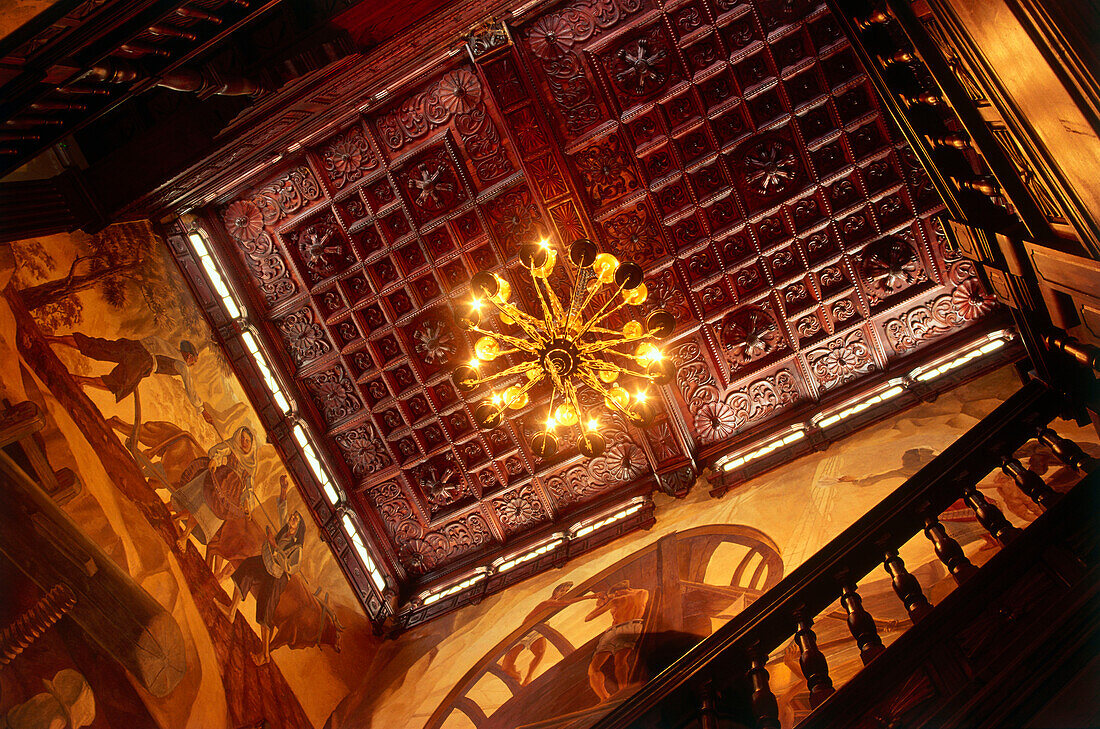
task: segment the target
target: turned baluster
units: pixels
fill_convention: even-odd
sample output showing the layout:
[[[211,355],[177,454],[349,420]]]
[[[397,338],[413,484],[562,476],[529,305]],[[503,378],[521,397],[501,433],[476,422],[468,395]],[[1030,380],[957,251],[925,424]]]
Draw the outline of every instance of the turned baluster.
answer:
[[[924,532],[926,536],[932,543],[936,555],[947,568],[957,584],[961,584],[978,570],[966,556],[960,544],[954,538],[950,537],[942,523],[935,518],[931,517],[926,519]]]
[[[865,666],[885,650],[873,618],[863,606],[862,599],[857,592],[855,583],[847,582],[842,587],[841,603],[848,615],[847,623],[860,651],[860,657]]]
[[[1058,493],[1048,486],[1038,474],[1027,468],[1016,458],[1005,458],[1000,469],[1007,475],[1012,477],[1018,488],[1034,502],[1041,507],[1045,509],[1050,507],[1058,497]]]
[[[887,551],[884,560],[884,566],[887,572],[891,575],[893,588],[896,594],[903,603],[912,622],[916,623],[928,614],[932,608],[931,604],[923,594],[921,586],[917,579],[906,570],[904,563],[896,551]]]
[[[751,666],[749,673],[753,688],[751,699],[751,705],[756,724],[761,729],[779,729],[780,725],[777,699],[770,689],[768,672],[766,666],[768,655],[758,649],[753,651],[751,658]]]
[[[835,691],[828,673],[828,665],[825,657],[818,647],[815,633],[810,629],[813,624],[812,619],[800,614],[798,618],[798,630],[795,635],[795,639],[800,649],[799,665],[809,690],[811,708],[816,708],[829,696]]]
[[[1020,530],[1009,522],[998,507],[988,500],[975,486],[971,485],[963,494],[963,498],[966,504],[974,511],[978,521],[993,537],[1003,544],[1007,543],[1017,536]]]
[[[958,184],[962,187],[968,189],[978,192],[988,197],[994,197],[1000,195],[1000,187],[993,176],[984,175],[969,178],[957,179]]]
[[[1097,460],[1085,453],[1077,443],[1061,436],[1051,428],[1040,428],[1038,436],[1038,440],[1049,447],[1062,462],[1081,473],[1087,473],[1096,465]]]
[[[701,688],[700,695],[699,716],[701,729],[719,729],[717,707],[715,697],[715,690],[712,682],[707,680]]]

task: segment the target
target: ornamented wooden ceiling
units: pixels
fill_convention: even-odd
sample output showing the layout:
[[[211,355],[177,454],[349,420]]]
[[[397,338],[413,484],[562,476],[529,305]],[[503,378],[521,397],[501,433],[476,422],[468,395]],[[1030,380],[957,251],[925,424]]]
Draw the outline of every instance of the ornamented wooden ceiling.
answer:
[[[228,236],[222,241],[251,289],[264,335],[281,355],[278,365],[296,382],[303,411],[342,470],[339,478],[400,576],[418,584],[522,545],[531,536],[565,528],[587,509],[606,507],[656,487],[680,493],[693,483],[697,468],[808,404],[849,397],[933,340],[947,340],[989,310],[970,263],[957,257],[929,218],[940,205],[923,171],[880,112],[865,73],[825,6],[806,2],[717,0],[579,0],[534,11],[510,28],[491,27],[471,40],[470,50],[393,93],[390,105],[349,119],[336,134],[304,151],[278,176],[255,181],[218,212]],[[586,461],[567,448],[550,462],[534,457],[529,445],[536,402],[492,432],[479,432],[449,377],[452,366],[471,357],[471,340],[453,322],[451,304],[467,295],[470,275],[487,268],[509,277],[521,300],[534,294],[510,266],[519,243],[546,234],[561,248],[580,236],[644,267],[650,296],[638,315],[663,306],[679,321],[668,349],[680,368],[675,384],[664,388],[664,415],[645,433],[616,421],[607,423],[608,451]]]

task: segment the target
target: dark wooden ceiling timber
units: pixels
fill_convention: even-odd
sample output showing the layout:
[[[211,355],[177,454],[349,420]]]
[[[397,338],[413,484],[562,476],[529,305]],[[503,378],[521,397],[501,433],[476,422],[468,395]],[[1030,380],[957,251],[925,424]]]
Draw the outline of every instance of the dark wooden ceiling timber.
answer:
[[[881,113],[864,71],[823,4],[728,0],[578,0],[543,5],[514,24],[506,41],[476,56],[452,54],[363,109],[317,105],[331,131],[235,185],[207,210],[217,245],[248,292],[256,323],[298,392],[302,411],[339,467],[339,479],[404,585],[424,586],[462,565],[483,564],[536,536],[567,527],[581,510],[609,506],[662,484],[814,403],[823,408],[875,384],[926,349],[986,329],[991,303],[981,292],[972,263],[954,251],[932,217],[941,206],[924,172]],[[636,314],[667,307],[678,319],[668,351],[678,366],[677,380],[663,390],[663,414],[649,431],[607,422],[608,453],[585,460],[568,447],[548,462],[532,454],[530,421],[539,401],[488,433],[478,431],[448,372],[469,355],[472,342],[453,322],[451,305],[467,295],[470,275],[486,268],[510,277],[518,299],[531,304],[531,286],[512,267],[518,243],[546,234],[560,247],[581,236],[644,268],[650,296]],[[351,62],[316,95],[367,86]],[[411,192],[424,172],[447,182],[433,198]],[[279,139],[317,123],[306,108]],[[227,174],[225,166],[190,179],[198,187]],[[393,79],[409,69],[385,67]],[[256,146],[248,154],[284,149]]]

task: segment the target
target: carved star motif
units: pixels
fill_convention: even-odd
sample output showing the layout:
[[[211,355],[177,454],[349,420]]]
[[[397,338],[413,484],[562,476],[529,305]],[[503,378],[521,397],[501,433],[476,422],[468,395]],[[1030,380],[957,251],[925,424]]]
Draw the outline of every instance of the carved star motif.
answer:
[[[426,165],[421,165],[417,172],[419,177],[410,180],[411,185],[419,194],[415,201],[417,205],[424,207],[430,206],[439,206],[443,204],[441,193],[453,192],[454,188],[453,184],[440,180],[444,169],[440,166],[431,171]]]

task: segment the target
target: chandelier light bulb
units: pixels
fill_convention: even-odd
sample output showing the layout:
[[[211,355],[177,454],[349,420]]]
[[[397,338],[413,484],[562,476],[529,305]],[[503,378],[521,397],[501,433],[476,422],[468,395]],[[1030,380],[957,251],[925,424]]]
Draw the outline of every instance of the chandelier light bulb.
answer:
[[[617,380],[619,376],[619,370],[599,370],[598,377],[603,383],[610,384]]]
[[[503,400],[509,408],[517,410],[521,409],[527,405],[529,401],[529,394],[518,385],[513,385],[505,390]]]
[[[492,403],[499,406],[503,401],[503,397],[498,393],[494,392],[490,399],[491,399]]]
[[[555,422],[559,423],[564,426],[571,426],[576,424],[579,420],[579,416],[575,407],[570,403],[563,403],[557,407],[554,417]]]
[[[662,355],[659,349],[653,343],[645,342],[637,346],[636,353],[639,363],[643,366],[647,366],[651,363],[660,360]]]
[[[500,344],[494,337],[486,335],[479,338],[475,343],[474,349],[478,359],[484,361],[492,361],[497,357],[500,351]]]
[[[593,418],[588,421],[587,426],[588,431],[595,431],[599,428],[599,423],[597,419]]]
[[[557,423],[554,417],[549,417],[546,422],[546,427],[548,431],[553,431],[556,427]]]
[[[630,401],[630,394],[626,389],[616,384],[609,392],[606,398],[608,407],[614,410],[617,406],[620,409],[625,409],[628,405]]]
[[[477,357],[475,357],[471,359],[469,364],[471,368],[477,369],[479,366],[481,362],[480,361]]]
[[[628,290],[624,290],[623,294],[623,298],[626,303],[632,305],[641,305],[646,301],[647,295],[647,288],[645,283],[641,283],[637,287]]]
[[[511,294],[511,288],[510,284],[507,280],[496,274],[494,274],[498,287],[495,297],[499,302],[507,302]]]
[[[630,339],[635,339],[641,337],[644,331],[641,323],[635,320],[631,320],[624,324],[622,330],[623,336]]]
[[[546,262],[540,267],[532,269],[531,273],[534,277],[545,279],[549,277],[552,272],[555,265],[556,265],[557,251],[552,249],[548,251],[546,258]]]
[[[641,390],[637,392],[636,398],[639,403],[644,403],[647,398],[647,391]]]
[[[601,253],[597,255],[593,264],[593,269],[600,284],[609,284],[614,280],[615,272],[619,264],[618,260],[612,255],[607,253]]]

